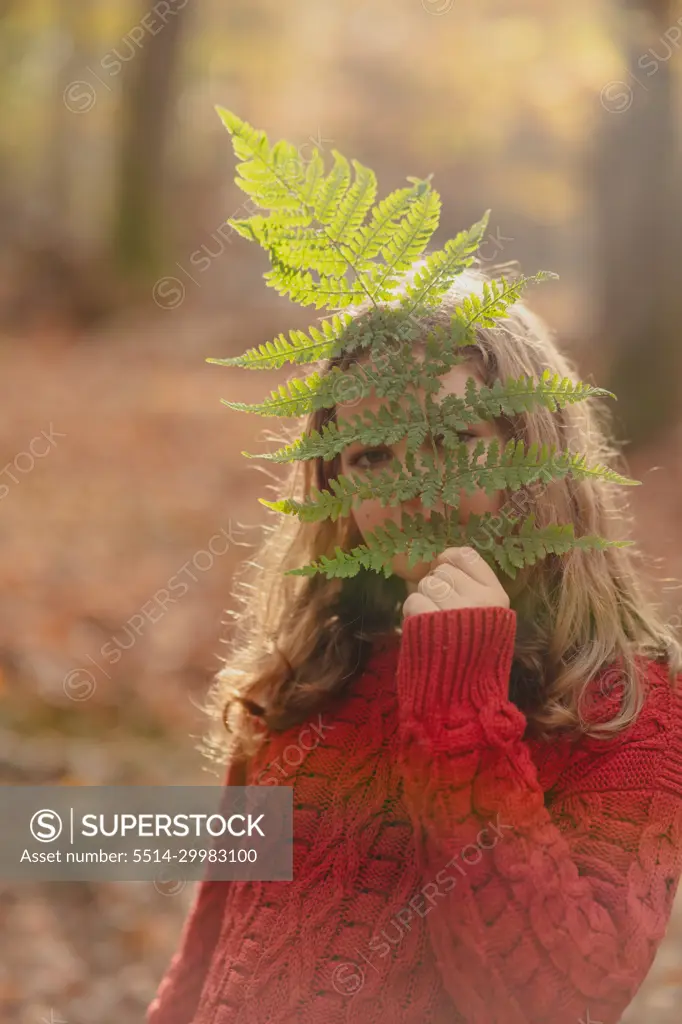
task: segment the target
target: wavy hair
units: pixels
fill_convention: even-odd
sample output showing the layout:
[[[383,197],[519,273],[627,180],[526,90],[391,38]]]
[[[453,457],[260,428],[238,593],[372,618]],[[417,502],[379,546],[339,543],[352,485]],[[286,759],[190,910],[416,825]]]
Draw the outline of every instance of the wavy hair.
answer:
[[[323,711],[361,673],[374,646],[401,632],[401,607],[408,594],[406,581],[364,570],[349,580],[284,575],[285,571],[363,543],[352,516],[303,524],[297,517],[273,513],[278,521],[263,526],[264,536],[254,556],[237,574],[232,594],[243,608],[228,612],[236,621],[229,654],[214,679],[204,709],[212,721],[200,747],[210,760],[223,762],[253,757],[268,733],[289,729]],[[682,668],[682,649],[673,628],[664,621],[650,592],[642,553],[634,546],[601,550],[574,549],[525,567],[514,581],[503,580],[518,620],[509,696],[528,718],[527,735],[548,738],[559,732],[608,737],[634,723],[643,705],[646,691],[638,673],[637,656],[666,661],[671,685]],[[530,375],[537,380],[547,368],[577,382],[576,367],[558,347],[552,331],[520,300],[494,326],[478,329],[474,343],[461,351],[489,387],[495,379]],[[628,539],[622,529],[630,520],[624,488],[597,478],[574,479],[570,475],[546,484],[504,494],[505,510],[532,509],[538,526],[572,522],[576,536],[596,533],[608,539]],[[626,474],[626,464],[613,438],[610,410],[594,396],[554,412],[540,405],[513,417],[496,420],[505,440],[513,438],[586,454],[588,465],[599,463]],[[326,462],[321,458],[291,463],[284,486],[274,485],[275,494],[302,501],[311,496],[311,487],[323,490],[340,471],[340,455]],[[619,710],[609,721],[591,722],[584,715],[588,685],[610,665],[622,684]],[[477,266],[459,275],[436,309],[417,319],[426,332],[438,324],[448,327],[452,313],[466,295],[481,291],[488,276]],[[312,411],[303,423],[306,434],[337,418],[335,408]],[[320,372],[327,373],[334,365],[344,370],[364,357],[357,351],[326,360]],[[286,445],[301,434],[301,419],[288,429],[273,438]],[[351,310],[355,324],[371,308],[365,303]]]

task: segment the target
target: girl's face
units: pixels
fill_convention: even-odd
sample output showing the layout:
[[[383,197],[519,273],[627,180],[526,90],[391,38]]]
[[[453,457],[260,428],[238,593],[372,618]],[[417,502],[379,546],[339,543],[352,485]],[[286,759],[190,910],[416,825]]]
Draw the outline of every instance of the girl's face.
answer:
[[[345,475],[358,475],[369,480],[383,469],[390,471],[391,459],[398,458],[403,466],[406,452],[406,437],[392,445],[368,446],[355,441],[341,453],[341,473]],[[433,510],[444,515],[445,507],[441,500],[430,509],[423,506],[420,495],[396,505],[382,506],[379,499],[367,499],[350,512],[364,540],[367,534],[390,518],[399,527],[403,510],[411,516],[420,511],[428,520]],[[475,493],[460,492],[459,508],[455,511],[449,507],[448,516],[456,515],[458,523],[464,526],[471,514],[498,513],[502,504],[502,491],[489,494],[478,488]],[[434,398],[438,403],[450,394],[464,397],[467,378],[473,377],[482,386],[484,382],[473,362],[460,363],[440,377],[441,386]],[[486,420],[472,424],[467,430],[460,433],[470,452],[481,438],[488,444],[495,438],[504,446],[504,438],[498,426],[492,421]],[[393,558],[392,569],[395,574],[407,581],[409,590],[415,590],[417,584],[430,570],[432,563],[418,562],[410,567],[406,555],[401,553]],[[347,420],[356,414],[362,416],[367,409],[377,413],[386,400],[377,398],[373,391],[369,395],[353,402],[338,402],[336,408],[338,418]],[[427,437],[422,446],[423,451],[433,454],[432,438]],[[421,391],[418,396],[422,404],[425,397]],[[485,451],[477,461],[485,460]],[[441,453],[442,449],[437,441],[437,450]]]

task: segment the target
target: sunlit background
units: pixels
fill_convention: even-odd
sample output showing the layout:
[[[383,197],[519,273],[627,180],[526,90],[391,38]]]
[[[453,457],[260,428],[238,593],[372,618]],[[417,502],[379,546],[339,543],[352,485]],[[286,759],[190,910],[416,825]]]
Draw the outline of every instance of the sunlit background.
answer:
[[[2,364],[0,519],[0,782],[15,784],[218,783],[195,748],[206,722],[197,708],[230,637],[233,577],[259,537],[271,478],[239,453],[263,442],[264,421],[226,409],[219,398],[257,402],[294,372],[254,373],[208,365],[205,357],[234,355],[314,318],[264,286],[267,257],[224,224],[229,216],[244,216],[231,141],[213,109],[219,103],[269,134],[296,143],[302,160],[336,149],[376,170],[382,196],[414,176],[432,175],[444,205],[435,247],[491,209],[490,230],[479,255],[492,265],[514,259],[525,274],[553,269],[561,279],[532,288],[529,298],[578,361],[582,377],[617,393],[617,428],[634,477],[632,534],[647,552],[659,600],[678,623],[682,601],[681,469],[682,171],[679,148],[682,6],[665,0],[323,0],[156,0],[0,0],[0,337]],[[193,892],[191,883],[177,892],[147,883],[79,883],[6,885],[0,892],[0,1019],[8,1024],[140,1022],[176,944]],[[678,1024],[682,1016],[682,895],[652,972],[623,1020],[631,1024]],[[153,623],[142,609],[174,579],[177,597]]]

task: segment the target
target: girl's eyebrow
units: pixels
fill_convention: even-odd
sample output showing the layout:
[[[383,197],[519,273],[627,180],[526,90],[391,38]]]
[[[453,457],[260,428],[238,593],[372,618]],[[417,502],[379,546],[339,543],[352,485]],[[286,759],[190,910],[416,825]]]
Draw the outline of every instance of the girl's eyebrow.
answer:
[[[393,447],[385,442],[376,442],[376,443],[356,441],[350,443],[342,450],[347,453],[357,451],[355,450],[370,449],[390,448]]]
[[[393,445],[381,441],[373,443],[356,439],[347,443],[343,450],[347,452],[359,448],[391,448]],[[480,425],[484,425],[488,421],[476,421],[454,431],[456,433],[469,432],[473,432],[476,427]],[[444,437],[443,430],[438,430],[433,436],[434,440]],[[427,436],[424,443],[428,443],[428,434]]]

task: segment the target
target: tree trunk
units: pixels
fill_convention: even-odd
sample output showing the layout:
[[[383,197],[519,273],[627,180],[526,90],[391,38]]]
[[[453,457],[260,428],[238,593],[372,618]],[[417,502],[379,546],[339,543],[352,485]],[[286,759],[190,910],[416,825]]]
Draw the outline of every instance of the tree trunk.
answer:
[[[677,125],[671,69],[679,50],[682,31],[674,22],[671,0],[624,0],[618,15],[625,32],[628,71],[625,82],[611,83],[602,94],[604,113],[598,137],[596,173],[596,259],[599,344],[606,344],[614,356],[607,384],[619,401],[613,408],[619,431],[635,446],[651,440],[676,420],[682,391],[679,380],[682,369],[679,340],[682,317],[682,225]]]
[[[168,215],[164,216],[164,175],[166,146],[174,97],[174,87],[189,4],[175,5],[162,24],[159,3],[144,2],[137,25],[111,54],[117,59],[128,60],[125,70],[117,202],[113,235],[113,261],[124,278],[140,286],[147,286],[155,277],[166,249],[166,227]]]

